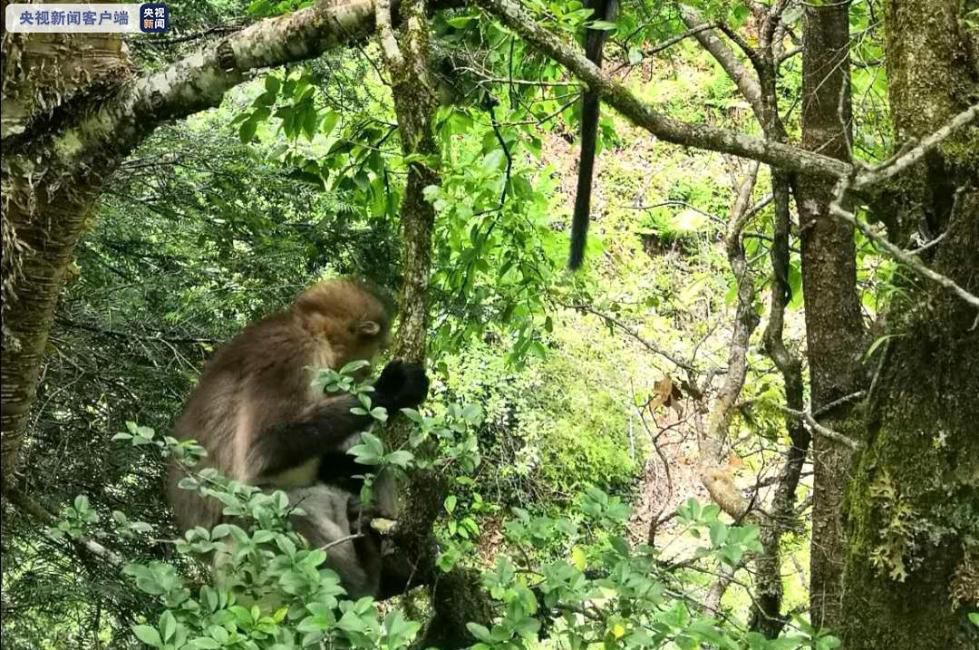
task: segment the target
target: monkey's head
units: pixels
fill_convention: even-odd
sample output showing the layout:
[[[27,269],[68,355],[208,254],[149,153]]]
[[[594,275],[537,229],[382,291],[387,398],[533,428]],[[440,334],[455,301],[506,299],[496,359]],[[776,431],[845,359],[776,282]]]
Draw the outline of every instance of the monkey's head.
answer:
[[[315,339],[328,345],[333,357],[333,364],[336,370],[352,361],[363,360],[370,361],[388,344],[393,306],[393,302],[383,290],[365,281],[347,278],[325,280],[307,289],[296,299],[293,308],[303,328]]]

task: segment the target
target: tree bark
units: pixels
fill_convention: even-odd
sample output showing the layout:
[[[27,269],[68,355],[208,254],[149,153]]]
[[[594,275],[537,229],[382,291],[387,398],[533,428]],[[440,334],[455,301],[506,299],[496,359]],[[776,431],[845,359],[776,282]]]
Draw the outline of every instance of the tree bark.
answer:
[[[979,633],[965,618],[979,604],[979,434],[979,338],[974,307],[936,285],[905,282],[906,299],[896,298],[889,315],[890,340],[870,396],[867,418],[868,446],[855,468],[847,500],[847,542],[842,604],[848,616],[837,626],[845,648],[913,648],[924,650],[977,648]],[[892,121],[899,140],[919,139],[944,125],[955,113],[967,107],[979,90],[979,77],[969,59],[957,0],[891,0],[886,6],[887,56]],[[916,229],[946,235],[926,256],[930,266],[974,293],[979,289],[979,130],[973,127],[959,133],[895,181],[904,206],[890,236],[902,246]]]
[[[99,185],[89,174],[67,179],[41,152],[19,157],[7,144],[29,130],[38,120],[57,119],[58,102],[86,100],[87,94],[110,83],[120,83],[129,78],[130,67],[118,35],[87,35],[35,34],[28,38],[19,34],[3,35],[3,105],[2,132],[5,152],[0,167],[3,193],[0,206],[3,230],[2,285],[3,344],[0,365],[0,468],[3,490],[15,484],[18,456],[23,437],[23,428],[36,395],[36,385],[56,304],[74,248],[85,227],[89,212],[98,195]]]
[[[428,318],[428,302],[432,241],[435,218],[434,205],[423,197],[425,189],[441,182],[438,170],[440,151],[434,135],[433,122],[437,108],[437,94],[428,69],[430,58],[429,36],[424,0],[405,0],[401,38],[396,38],[391,25],[388,4],[382,0],[377,5],[377,23],[383,57],[391,76],[393,97],[403,152],[408,161],[408,176],[401,208],[403,280],[400,303],[400,323],[394,347],[394,356],[420,363],[425,361]],[[486,625],[490,622],[491,608],[480,583],[478,572],[456,569],[445,575],[440,575],[435,563],[438,552],[433,527],[448,491],[445,477],[435,470],[417,470],[409,477],[402,500],[404,504],[394,541],[405,552],[392,563],[405,566],[404,556],[413,558],[411,574],[405,576],[405,588],[421,583],[430,585],[433,614],[421,643],[422,647],[436,646],[447,649],[467,647],[476,641],[465,626],[470,620]],[[389,428],[388,442],[400,447],[408,437],[410,427],[403,423]]]
[[[854,236],[853,227],[838,221],[829,214],[829,206],[834,194],[834,183],[806,174],[799,176],[797,194],[801,239],[803,283],[812,411],[819,414],[820,423],[856,438],[851,430],[844,427],[850,407],[845,404],[833,411],[819,413],[828,405],[859,390],[863,384],[860,360],[864,340],[861,314],[857,296]],[[849,62],[849,2],[805,6],[802,101],[802,138],[804,147],[844,161],[850,161],[851,123]],[[819,435],[813,440],[814,490],[812,525],[810,602],[812,622],[818,626],[836,627],[841,623],[840,596],[843,548],[841,511],[844,488],[848,476],[851,450]]]

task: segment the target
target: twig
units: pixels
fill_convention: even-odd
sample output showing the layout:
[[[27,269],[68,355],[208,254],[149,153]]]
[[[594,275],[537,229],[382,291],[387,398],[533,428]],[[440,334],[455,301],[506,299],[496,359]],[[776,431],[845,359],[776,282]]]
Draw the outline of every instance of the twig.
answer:
[[[670,353],[664,350],[657,345],[645,339],[629,326],[613,317],[601,312],[586,304],[581,303],[577,303],[572,305],[565,305],[571,308],[597,316],[605,321],[621,330],[651,352],[663,357],[678,367],[689,372],[696,372],[690,363],[678,358]]]
[[[949,232],[945,231],[941,233],[941,234],[916,248],[912,250],[906,251],[908,254],[917,255],[933,247],[942,241]],[[954,208],[953,206],[952,212],[954,212]]]
[[[22,511],[31,516],[45,526],[52,526],[57,522],[57,518],[42,505],[18,488],[6,485],[3,496],[12,504]],[[75,546],[81,550],[92,554],[116,567],[122,566],[123,560],[118,554],[87,537],[71,540]],[[44,535],[49,536],[46,530]]]
[[[703,31],[713,29],[717,27],[717,23],[710,22],[699,25],[673,37],[661,42],[649,49],[643,51],[643,56],[652,56],[682,41]]]
[[[842,203],[847,192],[851,187],[851,177],[843,176],[837,184],[835,191],[835,196],[829,207],[832,215],[852,225],[861,231],[866,237],[885,250],[893,257],[919,275],[953,292],[970,305],[979,310],[979,298],[959,285],[954,280],[931,269],[915,257],[876,233],[868,226],[855,218],[854,214],[843,208]],[[910,152],[898,160],[904,160],[913,152]],[[900,164],[896,161],[893,166]]]
[[[931,150],[959,129],[964,127],[979,119],[979,103],[977,103],[957,115],[944,126],[921,140],[919,144],[892,160],[880,166],[868,169],[857,174],[852,186],[855,191],[861,191],[872,185],[889,179],[917,162]]]
[[[355,533],[339,538],[317,548],[325,551],[331,548],[347,542],[365,537],[364,533]]]
[[[501,133],[494,109],[495,101],[491,98],[486,101],[487,110],[489,114],[493,131],[498,142],[505,155],[506,163],[503,185],[497,209],[502,210],[505,204],[507,196],[507,191],[511,177],[513,161],[511,153]],[[494,221],[487,233],[487,238],[496,222]]]
[[[810,430],[814,433],[849,447],[855,451],[863,448],[864,444],[845,435],[828,428],[818,423],[811,413],[807,411],[800,411],[783,406],[780,407],[782,411],[805,422]]]
[[[864,397],[866,395],[865,391],[860,390],[835,400],[821,407],[812,413],[814,417],[819,417],[834,410],[838,407]]]

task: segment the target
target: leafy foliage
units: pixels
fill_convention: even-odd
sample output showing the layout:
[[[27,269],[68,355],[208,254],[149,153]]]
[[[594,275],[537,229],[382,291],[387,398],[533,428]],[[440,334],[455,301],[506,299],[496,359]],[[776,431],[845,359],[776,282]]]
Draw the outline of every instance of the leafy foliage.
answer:
[[[563,273],[581,88],[565,71],[473,8],[462,7],[432,18],[443,105],[436,116],[442,184],[425,192],[436,208],[429,351],[438,378],[431,411],[406,413],[414,428],[404,447],[390,450],[370,431],[352,451],[368,476],[363,497],[370,500],[371,471],[435,469],[452,477],[437,525],[440,569],[479,567],[498,614],[490,626],[470,625],[480,648],[601,647],[831,648],[837,643],[796,617],[780,639],[767,640],[746,629],[751,575],[743,568],[759,553],[758,528],[735,522],[688,496],[703,496],[688,466],[696,463],[698,425],[723,375],[735,289],[722,244],[737,164],[718,155],[682,151],[652,140],[607,110],[601,122],[599,172],[586,272]],[[28,486],[62,515],[43,538],[34,521],[15,511],[4,519],[4,640],[16,648],[144,645],[159,648],[408,647],[423,623],[411,604],[347,601],[321,550],[307,548],[290,528],[288,501],[208,472],[188,476],[183,485],[220,500],[236,522],[177,535],[160,495],[165,456],[194,461],[201,449],[161,436],[213,348],[248,322],[285,304],[316,277],[353,273],[393,288],[401,282],[398,214],[407,166],[376,49],[370,44],[264,74],[231,93],[222,108],[160,130],[124,165],[104,196],[74,262],[48,349],[27,454]],[[656,50],[686,30],[672,3],[626,2],[616,23],[597,23],[580,2],[537,0],[524,3],[544,25],[571,41],[588,26],[609,31],[612,69],[643,98],[675,118],[758,133],[758,127],[725,72],[687,39]],[[757,337],[748,353],[752,363],[733,422],[731,452],[747,490],[767,480],[786,445],[781,378],[761,356]],[[880,28],[867,3],[853,4],[854,18],[855,155],[875,161],[891,149]],[[308,2],[191,2],[168,3],[186,32],[287,13]],[[874,493],[888,519],[875,562],[899,579],[916,538],[927,534],[882,481]],[[858,235],[861,298],[870,318],[903,299],[899,272]],[[772,228],[771,207],[754,215],[745,244],[763,315]],[[793,353],[804,350],[798,233],[793,232],[786,336]],[[776,91],[791,136],[798,136],[799,56],[782,62]],[[750,3],[706,0],[689,2],[710,19],[752,34]],[[172,46],[133,42],[141,68],[152,69],[200,45],[197,39]],[[346,369],[319,377],[323,390],[356,392],[377,423],[387,418]],[[649,408],[651,387],[665,376],[684,386],[680,407]],[[75,550],[86,539],[105,545],[128,561],[122,572]],[[701,604],[721,571],[737,578],[716,611]],[[805,525],[794,525],[783,554],[805,566]],[[805,602],[804,570],[785,579],[788,605]],[[651,518],[670,514],[655,548],[643,542]],[[209,571],[215,554],[230,557],[219,582]],[[784,20],[795,31],[802,15],[792,8]],[[673,476],[656,473],[661,452]],[[647,437],[644,416],[660,418]]]

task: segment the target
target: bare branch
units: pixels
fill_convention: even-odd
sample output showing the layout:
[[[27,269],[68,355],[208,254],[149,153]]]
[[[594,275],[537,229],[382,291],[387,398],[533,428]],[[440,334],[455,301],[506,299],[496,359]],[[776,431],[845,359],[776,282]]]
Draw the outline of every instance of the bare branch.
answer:
[[[703,23],[684,32],[658,43],[652,47],[643,51],[644,57],[650,57],[655,55],[692,36],[694,36],[703,31],[717,28],[716,23]]]
[[[737,303],[729,348],[727,377],[710,411],[700,459],[700,480],[714,501],[728,514],[736,519],[746,516],[751,506],[734,484],[726,470],[717,466],[721,460],[732,410],[742,390],[748,369],[747,356],[750,338],[758,323],[758,317],[754,310],[754,284],[749,272],[742,241],[742,232],[751,215],[751,199],[759,167],[756,162],[739,186],[736,198],[731,209],[726,236],[726,252],[737,283]]]
[[[476,4],[499,19],[529,43],[560,63],[602,96],[603,100],[636,124],[661,139],[668,142],[726,153],[758,161],[788,170],[809,173],[823,177],[838,177],[850,172],[852,166],[842,161],[778,142],[770,142],[748,135],[707,125],[691,124],[673,119],[655,110],[589,61],[579,50],[568,45],[555,35],[537,24],[521,6],[512,0],[475,0]]]
[[[761,89],[754,71],[745,66],[726,43],[709,31],[698,31],[694,35],[703,48],[708,51],[727,73],[737,86],[741,94],[748,102],[759,121],[764,123],[764,114]],[[709,26],[696,9],[687,5],[680,5],[679,11],[683,22],[692,29]]]
[[[626,324],[609,315],[599,311],[588,305],[583,303],[578,303],[565,306],[597,316],[624,332],[644,347],[649,351],[666,359],[678,367],[689,372],[695,371],[691,363],[679,358],[644,338],[636,331]]]
[[[747,371],[747,353],[750,338],[759,321],[754,309],[754,286],[749,274],[742,242],[742,232],[750,216],[751,197],[759,169],[756,163],[739,186],[737,196],[731,211],[725,241],[728,259],[735,277],[737,286],[737,305],[729,349],[727,376],[709,415],[705,438],[708,448],[706,462],[716,463],[720,457],[722,443],[726,433],[731,411],[742,389]]]
[[[959,129],[979,120],[979,103],[977,103],[957,115],[944,126],[922,139],[918,145],[880,166],[860,172],[853,181],[852,188],[857,191],[865,189],[869,186],[891,178],[919,161],[930,151]]]
[[[948,277],[933,270],[920,261],[917,257],[903,250],[875,232],[868,226],[857,219],[853,213],[841,207],[847,193],[851,187],[851,177],[843,177],[837,184],[834,198],[829,207],[832,215],[837,218],[855,226],[869,239],[889,253],[892,257],[906,266],[920,276],[935,283],[956,294],[963,300],[979,310],[979,298]]]
[[[812,432],[825,438],[844,445],[855,451],[862,449],[864,444],[845,435],[819,424],[809,411],[801,411],[785,407],[781,407],[782,411],[805,422],[808,427]]]

